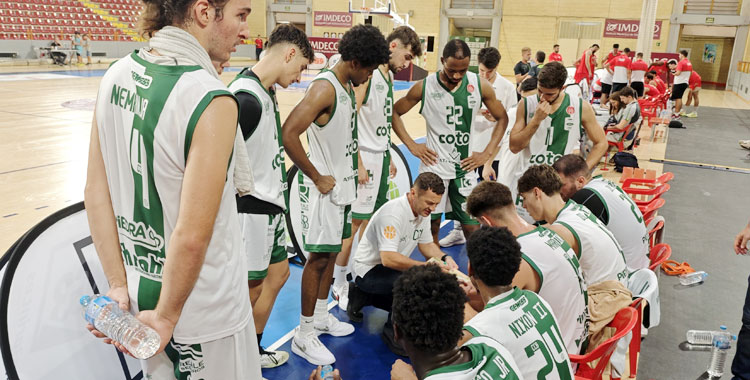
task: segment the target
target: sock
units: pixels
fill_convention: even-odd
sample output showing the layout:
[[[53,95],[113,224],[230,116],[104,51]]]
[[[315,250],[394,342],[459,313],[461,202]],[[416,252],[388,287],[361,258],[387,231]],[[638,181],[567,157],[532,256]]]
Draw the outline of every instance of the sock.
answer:
[[[300,326],[299,335],[302,337],[306,337],[314,334],[314,317],[312,316],[309,317],[302,315],[300,317]]]
[[[261,344],[263,333],[258,333],[260,334],[256,334],[258,343],[259,353],[262,354],[266,352],[262,346],[261,345]]]
[[[334,285],[338,286],[342,286],[347,282],[346,277],[348,266],[343,266],[335,265],[334,274]]]
[[[328,299],[317,299],[314,314],[314,320],[316,325],[324,325],[327,323],[328,315],[327,303]]]

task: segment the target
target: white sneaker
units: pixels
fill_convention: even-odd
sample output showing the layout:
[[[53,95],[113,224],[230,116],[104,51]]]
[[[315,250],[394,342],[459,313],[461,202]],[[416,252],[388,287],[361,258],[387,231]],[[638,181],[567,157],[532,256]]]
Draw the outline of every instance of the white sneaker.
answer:
[[[353,325],[340,321],[330,313],[328,313],[326,323],[325,325],[320,325],[315,321],[314,327],[315,331],[318,335],[323,334],[327,334],[338,337],[342,336],[346,336],[352,334],[355,330]]]
[[[447,236],[439,240],[439,245],[442,247],[449,247],[461,244],[465,244],[466,240],[462,230],[454,228]]]
[[[750,140],[739,140],[739,144],[742,148],[750,150]]]
[[[322,343],[315,334],[311,334],[305,337],[300,336],[299,329],[295,334],[292,343],[292,352],[303,358],[314,365],[324,365],[333,364],[335,361],[335,357]]]
[[[289,354],[284,351],[268,351],[260,354],[260,360],[261,368],[274,368],[279,366],[287,362],[289,358]]]
[[[348,300],[349,282],[345,282],[341,286],[333,285],[331,289],[333,298],[337,300],[339,309],[343,311],[347,310],[349,299]]]

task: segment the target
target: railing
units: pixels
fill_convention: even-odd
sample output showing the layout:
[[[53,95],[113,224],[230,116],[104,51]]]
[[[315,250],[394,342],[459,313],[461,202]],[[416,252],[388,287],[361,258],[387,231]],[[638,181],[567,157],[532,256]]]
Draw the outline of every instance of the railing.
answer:
[[[462,9],[494,9],[494,0],[451,0],[451,8]]]
[[[686,0],[684,6],[683,13],[688,14],[703,14],[730,15],[736,15],[740,14],[741,5],[741,1],[737,0]]]

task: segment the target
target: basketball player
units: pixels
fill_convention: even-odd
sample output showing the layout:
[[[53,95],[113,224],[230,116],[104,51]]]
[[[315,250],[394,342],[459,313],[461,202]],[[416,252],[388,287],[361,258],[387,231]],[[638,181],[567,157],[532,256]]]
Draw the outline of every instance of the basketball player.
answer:
[[[509,350],[518,365],[524,379],[573,379],[573,373],[564,340],[561,335],[556,316],[547,302],[534,292],[516,287],[512,283],[518,272],[522,259],[521,247],[511,232],[506,228],[484,226],[474,233],[467,242],[467,252],[469,259],[469,276],[483,302],[483,309],[477,314],[465,317],[464,331],[462,341],[467,341],[473,337],[485,336],[496,340]]]
[[[631,198],[616,184],[600,176],[592,177],[587,165],[580,156],[571,154],[564,156],[553,165],[563,183],[560,194],[564,201],[571,199],[577,203],[583,205],[601,221],[614,236],[622,248],[627,266],[631,272],[638,269],[647,268],[650,262],[649,257],[649,235],[642,214]]]
[[[517,166],[513,171],[514,175],[506,184],[514,193],[514,198],[517,205],[521,204],[516,184],[517,180],[532,164],[552,164],[563,155],[571,153],[580,149],[580,141],[583,131],[593,144],[586,160],[592,171],[606,151],[608,145],[602,128],[597,121],[591,105],[580,98],[574,99],[562,91],[567,75],[566,68],[557,62],[549,62],[540,72],[538,84],[538,95],[526,97],[519,103],[515,123],[510,135],[509,144],[512,153],[522,153]]]
[[[437,244],[441,213],[446,212],[446,218],[459,221],[467,237],[479,224],[465,212],[465,199],[476,184],[477,176],[474,169],[485,164],[492,159],[491,155],[496,149],[507,126],[507,115],[504,107],[497,98],[489,82],[476,74],[467,72],[471,54],[468,44],[461,40],[455,39],[448,42],[444,48],[441,60],[443,69],[414,84],[406,95],[396,103],[393,116],[393,129],[411,152],[421,160],[420,172],[432,172],[437,174],[444,180],[447,189],[440,205],[432,216],[432,232],[433,238]],[[470,153],[472,125],[475,116],[479,114],[482,103],[486,106],[491,116],[497,121],[487,147],[481,152]],[[416,144],[406,131],[400,116],[408,112],[421,101],[420,112],[425,119],[427,127],[427,144]]]
[[[150,38],[149,46],[113,63],[101,81],[92,125],[85,200],[93,240],[110,287],[108,294],[126,312],[132,307],[139,312],[136,317],[157,332],[162,339],[156,355],[142,362],[144,378],[155,379],[199,378],[206,379],[262,379],[242,256],[242,237],[237,220],[235,194],[233,149],[237,130],[237,103],[220,79],[212,62],[227,62],[233,49],[249,34],[246,19],[251,10],[249,0],[149,1],[145,2],[141,20],[142,34]],[[97,337],[105,336],[88,326]]]
[[[677,119],[679,120],[682,107],[682,98],[685,91],[688,87],[692,71],[692,65],[687,57],[688,53],[685,49],[679,52],[679,60],[674,70],[674,83],[672,87],[672,94],[670,99],[674,101],[674,109],[672,119]]]
[[[332,292],[333,296],[338,302],[339,309],[346,310],[348,303],[346,274],[354,236],[359,230],[364,231],[371,216],[386,202],[389,188],[389,177],[393,178],[397,171],[391,160],[389,148],[390,144],[391,124],[393,105],[393,77],[391,72],[397,73],[409,66],[414,58],[422,55],[419,37],[414,30],[406,26],[395,28],[387,38],[390,55],[388,63],[379,67],[368,82],[356,87],[355,92],[358,107],[358,140],[359,152],[357,198],[352,205],[352,235],[343,241],[342,250],[336,259]]]
[[[350,208],[356,197],[357,155],[356,105],[352,87],[364,84],[378,66],[388,62],[390,52],[385,39],[376,27],[369,25],[356,25],[343,36],[338,45],[341,60],[330,70],[323,71],[313,80],[304,97],[291,112],[282,129],[284,147],[290,158],[300,169],[300,190],[304,248],[309,254],[302,276],[301,312],[300,327],[293,338],[292,351],[314,365],[332,364],[336,358],[317,338],[319,332],[341,337],[355,331],[352,325],[341,322],[327,311],[327,302],[337,253],[341,251],[342,240],[351,235]],[[308,158],[300,140],[300,135],[307,130],[310,154]]]
[[[521,218],[516,210],[510,189],[501,183],[485,181],[479,184],[472,192],[467,201],[467,211],[484,225],[495,227],[506,227],[516,238],[521,247],[522,257],[520,268],[512,278],[512,285],[535,293],[548,302],[557,319],[563,341],[569,353],[579,354],[587,338],[587,308],[585,286],[577,257],[568,244],[555,231],[542,227],[534,227]]]
[[[690,77],[689,82],[689,89],[687,101],[685,104],[686,107],[690,107],[692,102],[694,107],[693,111],[684,115],[692,118],[697,116],[697,110],[699,106],[699,93],[701,89],[701,77],[697,72],[693,70]]]
[[[644,79],[646,72],[648,69],[648,65],[643,59],[643,53],[639,51],[636,55],[636,59],[631,62],[630,69],[631,74],[630,81],[630,86],[638,93],[638,98],[642,98],[644,95]]]
[[[303,70],[314,60],[314,52],[304,32],[290,24],[279,24],[268,38],[269,43],[263,58],[251,69],[244,69],[229,86],[240,104],[240,124],[248,154],[254,158],[250,161],[254,180],[254,191],[244,196],[237,196],[237,206],[240,213],[240,222],[244,237],[244,245],[247,262],[248,281],[262,368],[272,368],[285,363],[288,359],[288,353],[283,351],[267,351],[260,346],[264,329],[277,295],[289,276],[285,236],[285,212],[288,198],[286,172],[281,136],[281,123],[274,89],[277,84],[283,88],[299,81]]]
[[[554,44],[553,47],[553,51],[549,56],[549,60],[550,62],[554,61],[561,62],[563,61],[562,57],[559,53],[560,48],[559,44]]]
[[[587,287],[609,280],[618,281],[623,285],[627,284],[628,271],[622,251],[618,242],[610,231],[585,207],[570,200],[566,203],[560,194],[562,186],[562,181],[553,168],[548,165],[534,165],[527,170],[518,182],[518,190],[523,198],[524,207],[537,220],[544,220],[551,224],[545,226],[562,236],[578,257]]]
[[[599,49],[599,44],[593,44],[590,48],[586,49],[581,57],[573,64],[576,68],[574,77],[576,83],[580,84],[585,79],[589,85],[592,81],[597,63],[595,54]]]
[[[412,366],[399,359],[392,365],[391,380],[437,380],[441,379],[462,380],[486,379],[499,380],[517,380],[523,378],[518,366],[509,351],[495,340],[487,337],[475,337],[458,346],[462,334],[463,316],[463,306],[466,296],[453,275],[445,273],[436,265],[427,265],[410,268],[397,280],[394,289],[393,320],[396,339],[406,348]],[[439,318],[426,318],[427,315],[439,316]]]
[[[632,62],[629,56],[630,50],[629,48],[625,48],[621,53],[609,61],[613,72],[612,92],[616,92],[627,86],[629,82],[631,74],[631,70],[630,67]]]

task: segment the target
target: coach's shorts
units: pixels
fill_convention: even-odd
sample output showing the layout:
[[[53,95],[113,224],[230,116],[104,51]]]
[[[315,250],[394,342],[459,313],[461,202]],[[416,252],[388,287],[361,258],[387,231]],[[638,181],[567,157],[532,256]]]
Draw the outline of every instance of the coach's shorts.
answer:
[[[438,206],[431,216],[433,221],[439,218],[444,211],[446,219],[456,220],[462,224],[471,225],[477,225],[480,223],[466,212],[466,199],[477,184],[477,173],[473,171],[465,174],[464,178],[446,179],[443,180],[446,190]]]
[[[299,171],[299,191],[301,210],[301,219],[304,248],[307,252],[341,252],[342,240],[351,236],[351,205],[342,206],[334,204],[331,199],[331,193],[321,194],[311,179],[310,179]]]
[[[701,88],[701,80],[699,80],[689,83],[689,88],[694,92],[698,92]]]
[[[281,262],[287,259],[284,214],[266,215],[268,214],[252,214],[240,213],[240,223],[244,239],[244,245],[247,262],[248,280],[259,280],[264,279],[267,275],[269,265]]]
[[[613,82],[611,91],[614,92],[618,91],[622,89],[628,85],[627,83],[615,83]]]
[[[146,360],[142,360],[141,364],[143,368],[144,378],[154,380],[180,380],[195,379],[214,380],[237,379],[253,379],[260,378],[261,374],[258,347],[254,324],[251,318],[248,324],[241,330],[233,335],[205,343],[197,344],[181,344],[171,340],[167,345],[164,351]]]
[[[685,91],[688,87],[688,83],[681,83],[679,84],[674,84],[673,86],[672,93],[670,99],[673,100],[682,99],[683,95]]]
[[[380,152],[371,152],[360,149],[360,156],[369,176],[369,181],[365,184],[358,184],[357,191],[357,198],[352,205],[352,218],[362,220],[369,220],[372,216],[387,200],[387,193],[389,189],[390,151]]]
[[[612,86],[611,84],[603,83],[601,85],[601,93],[609,95],[612,91]]]

